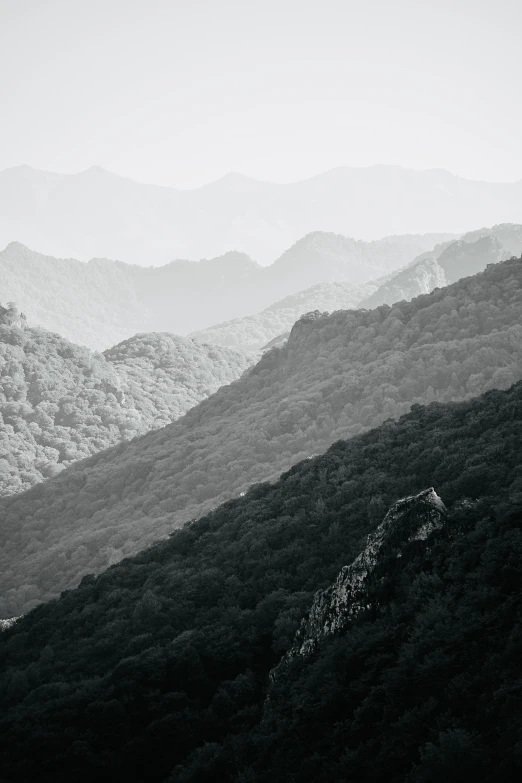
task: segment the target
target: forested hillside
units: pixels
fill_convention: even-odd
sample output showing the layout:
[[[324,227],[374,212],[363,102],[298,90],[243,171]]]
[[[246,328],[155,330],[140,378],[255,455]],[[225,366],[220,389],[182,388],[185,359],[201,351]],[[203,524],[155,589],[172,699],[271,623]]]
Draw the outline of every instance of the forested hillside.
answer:
[[[14,305],[9,308],[0,308],[0,496],[16,493],[58,473],[70,464],[115,444],[168,424],[223,385],[235,380],[251,363],[251,357],[245,353],[166,334],[140,334],[101,354],[95,354],[41,328],[29,328]]]
[[[283,333],[288,332],[301,315],[315,310],[330,312],[341,309],[354,309],[361,300],[377,287],[371,283],[358,286],[341,282],[318,283],[319,284],[274,303],[258,314],[222,323],[198,332],[193,332],[191,336],[215,344],[220,344],[255,351],[260,350],[276,337]]]
[[[171,425],[91,457],[21,495],[1,500],[0,594],[4,601],[1,615],[13,616],[77,583],[83,574],[101,570],[109,563],[140,548],[246,489],[253,483],[275,478],[297,461],[327,448],[333,441],[358,434],[409,411],[412,404],[466,399],[489,389],[506,388],[522,377],[522,259],[512,259],[453,285],[392,308],[385,305],[371,311],[345,311],[326,316],[312,314],[295,323],[286,347],[267,352],[259,363],[236,382],[214,394]]]
[[[324,455],[298,464],[274,484],[260,484],[144,552],[82,582],[80,587],[24,616],[0,636],[2,777],[10,781],[168,780],[177,783],[308,781],[372,780],[400,783],[516,780],[520,769],[520,650],[522,547],[520,528],[522,509],[522,383],[504,391],[493,391],[465,403],[415,406],[410,414],[350,440],[335,443]],[[270,687],[269,674],[293,644],[296,631],[312,605],[316,590],[328,588],[340,572],[365,546],[365,535],[375,530],[393,502],[434,485],[446,507],[442,524],[409,536],[419,527],[394,527],[366,594],[368,607],[319,645],[314,655],[294,662]]]
[[[258,314],[235,319],[192,334],[193,336],[215,343],[252,350],[262,349],[275,338],[288,332],[297,319],[306,312],[315,310],[332,312],[339,309],[365,308],[372,309],[382,304],[390,304],[431,292],[434,288],[443,287],[462,278],[484,270],[489,263],[496,263],[522,252],[522,225],[503,224],[467,233],[459,240],[448,241],[435,245],[434,249],[421,254],[398,273],[389,273],[364,285],[355,286],[349,283],[330,282],[318,284],[273,304]],[[298,243],[278,260],[291,268],[300,258],[302,271],[308,261],[315,275],[319,266],[313,254],[313,234]],[[330,277],[342,280],[346,277],[346,267],[339,261],[336,265],[333,242]],[[357,271],[355,267],[351,273],[352,279],[356,279]],[[344,237],[339,237],[339,247],[343,248]],[[299,251],[307,239],[310,246]],[[324,250],[324,236],[319,234],[323,242],[320,248]],[[329,266],[323,262],[323,269]]]
[[[372,242],[364,242],[325,232],[316,232],[303,238],[269,266],[263,268],[244,253],[228,252],[219,257],[198,261],[175,260],[162,266],[138,266],[102,258],[91,259],[88,263],[42,255],[14,241],[0,253],[0,300],[16,301],[31,323],[55,331],[75,343],[102,350],[138,332],[165,331],[183,335],[234,318],[252,315],[281,299],[323,281],[344,281],[356,286],[404,265],[448,235],[396,236]],[[157,259],[145,258],[143,262],[154,263]]]
[[[371,309],[382,304],[391,304],[404,300],[409,300],[421,294],[428,293],[437,287],[442,287],[464,277],[484,270],[489,263],[496,263],[522,253],[522,224],[501,224],[467,233],[460,240],[442,243],[436,246],[432,252],[423,253],[416,260],[394,275],[389,275],[377,289],[359,303],[360,307]]]

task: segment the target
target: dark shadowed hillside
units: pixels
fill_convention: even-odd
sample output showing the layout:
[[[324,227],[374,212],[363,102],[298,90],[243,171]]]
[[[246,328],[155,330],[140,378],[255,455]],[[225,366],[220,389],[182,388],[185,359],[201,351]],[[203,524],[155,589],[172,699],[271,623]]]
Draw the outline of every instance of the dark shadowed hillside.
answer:
[[[80,587],[35,610],[0,635],[0,749],[3,777],[10,781],[126,780],[189,783],[288,781],[330,783],[347,780],[412,783],[514,780],[519,770],[522,539],[520,526],[522,510],[522,384],[503,392],[496,391],[460,404],[416,406],[409,415],[345,442],[338,441],[326,454],[296,466],[273,485],[261,484],[141,554],[81,583]],[[285,658],[284,671],[275,669],[285,654],[296,650],[296,629],[308,640],[312,629],[310,608],[320,621],[328,612],[339,619],[332,633],[316,636],[311,651]],[[362,556],[366,567],[351,596],[346,592]]]
[[[219,257],[198,261],[176,260],[161,266],[139,266],[96,257],[87,263],[42,255],[14,241],[0,253],[0,297],[2,301],[15,300],[32,323],[57,332],[71,341],[95,349],[105,349],[138,332],[167,331],[182,335],[233,318],[251,315],[281,299],[323,281],[342,281],[357,285],[404,265],[448,235],[438,234],[390,237],[372,242],[364,242],[329,233],[315,232],[304,237],[268,267],[261,267],[244,253],[228,252]],[[151,264],[158,259],[149,258],[144,260]]]
[[[241,378],[203,402],[173,424],[99,454],[19,496],[1,502],[0,594],[4,600],[3,616],[10,616],[77,583],[83,574],[103,569],[109,562],[136,551],[180,525],[248,489],[252,483],[275,478],[294,463],[326,448],[335,440],[355,435],[409,411],[412,404],[467,399],[488,389],[506,388],[522,377],[520,345],[522,334],[522,258],[489,267],[485,272],[394,308],[384,305],[372,311],[342,311],[329,316],[311,314],[297,322],[285,347],[267,352],[258,364]]]
[[[168,424],[223,385],[235,380],[251,363],[250,355],[218,346],[206,345],[192,339],[166,334],[139,334],[102,354],[93,353],[41,328],[29,328],[13,305],[10,309],[0,308],[0,495],[14,494],[55,475],[72,463],[120,442]]]

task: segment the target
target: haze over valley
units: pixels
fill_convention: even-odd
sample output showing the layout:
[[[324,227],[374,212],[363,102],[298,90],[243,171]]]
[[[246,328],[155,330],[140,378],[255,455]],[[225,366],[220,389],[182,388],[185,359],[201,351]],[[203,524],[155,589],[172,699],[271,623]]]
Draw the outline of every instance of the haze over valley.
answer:
[[[507,0],[449,3],[264,0],[217,2],[0,0],[0,379],[0,783],[496,783],[522,780],[522,590],[522,105],[520,101],[522,5]]]
[[[194,263],[182,259],[159,267],[140,267],[106,259],[93,259],[86,264],[73,259],[58,259],[42,255],[16,242],[9,245],[0,254],[3,301],[15,301],[31,322],[57,332],[75,342],[100,351],[141,331],[168,331],[181,334],[208,327],[227,319],[251,315],[281,299],[321,282],[346,282],[357,286],[407,263],[418,254],[451,236],[447,234],[391,237],[368,243],[333,234],[315,232],[302,238],[265,269],[244,254],[230,251],[219,257]],[[297,310],[296,318],[304,312]]]

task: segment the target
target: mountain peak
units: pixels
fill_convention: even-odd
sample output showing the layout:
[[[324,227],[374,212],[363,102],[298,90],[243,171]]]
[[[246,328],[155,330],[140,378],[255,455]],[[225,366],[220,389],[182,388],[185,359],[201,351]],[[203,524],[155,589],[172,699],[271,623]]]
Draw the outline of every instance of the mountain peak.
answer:
[[[217,179],[203,186],[198,190],[204,190],[210,188],[223,188],[229,190],[249,188],[256,187],[266,183],[261,182],[261,181],[238,172],[232,171]]]
[[[25,256],[32,255],[39,255],[26,245],[16,240],[12,240],[14,241],[9,242],[1,253],[8,255],[13,255],[20,256],[21,254]]]
[[[119,178],[119,176],[98,165],[93,165],[89,167],[79,172],[78,172],[77,176],[117,177]]]

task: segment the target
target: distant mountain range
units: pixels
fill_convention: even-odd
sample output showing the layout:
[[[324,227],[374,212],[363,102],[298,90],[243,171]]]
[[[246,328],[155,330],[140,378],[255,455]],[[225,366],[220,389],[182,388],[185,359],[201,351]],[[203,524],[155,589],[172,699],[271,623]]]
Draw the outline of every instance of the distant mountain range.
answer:
[[[340,311],[331,315],[307,314],[294,324],[286,346],[266,352],[260,361],[237,380],[197,405],[172,424],[89,457],[23,493],[0,500],[0,596],[3,600],[0,616],[12,617],[78,583],[82,575],[103,570],[107,565],[146,546],[222,503],[247,491],[257,482],[273,480],[295,463],[320,452],[339,439],[354,436],[406,413],[416,404],[465,400],[491,389],[505,389],[522,378],[521,340],[522,336],[522,258],[488,266],[485,271],[409,302],[367,310]],[[292,503],[276,511],[284,515],[281,531],[292,525]],[[433,453],[433,471],[444,456]],[[321,509],[321,493],[314,500]],[[344,483],[350,486],[349,472]]]
[[[256,315],[239,318],[193,333],[195,337],[219,344],[240,347],[249,350],[258,350],[281,345],[286,338],[293,324],[301,315],[314,310],[332,312],[340,309],[371,308],[404,300],[408,301],[421,294],[429,293],[435,288],[445,286],[467,276],[484,270],[489,263],[495,263],[522,254],[522,225],[502,224],[490,229],[486,228],[467,233],[459,240],[451,240],[437,244],[432,251],[422,253],[398,273],[389,273],[364,285],[354,286],[347,283],[328,282],[319,284],[277,302]]]
[[[329,233],[315,232],[300,239],[269,267],[262,267],[243,253],[229,252],[218,258],[196,262],[178,260],[160,267],[143,267],[105,259],[93,259],[86,263],[72,259],[59,259],[42,255],[17,242],[11,243],[0,254],[0,300],[16,302],[32,324],[38,324],[75,342],[101,351],[139,332],[163,331],[185,334],[237,317],[249,316],[285,297],[325,281],[344,282],[357,286],[404,266],[421,253],[432,249],[435,244],[452,238],[447,234],[391,237],[372,242],[364,242]]]
[[[48,255],[79,258],[84,261],[94,257],[108,257],[142,265],[162,265],[178,257],[194,260],[219,256],[230,250],[244,252],[263,265],[271,262],[303,235],[317,230],[372,239],[388,235],[447,231],[458,234],[477,226],[503,221],[518,221],[522,212],[522,183],[490,183],[467,180],[438,169],[416,171],[394,166],[376,166],[368,168],[338,168],[292,184],[272,184],[232,173],[195,191],[141,184],[96,167],[69,176],[20,166],[0,172],[0,247],[17,240]]]

